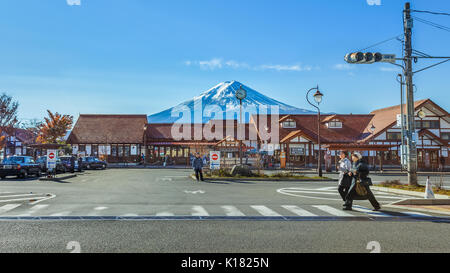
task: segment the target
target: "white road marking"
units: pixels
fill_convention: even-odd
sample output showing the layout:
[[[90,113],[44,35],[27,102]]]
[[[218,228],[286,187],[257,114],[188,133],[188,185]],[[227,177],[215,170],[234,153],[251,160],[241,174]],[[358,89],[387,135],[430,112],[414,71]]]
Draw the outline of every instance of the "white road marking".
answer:
[[[71,211],[64,211],[62,212],[56,213],[49,215],[52,216],[67,216],[71,214]]]
[[[224,210],[227,216],[245,216],[245,214],[243,213],[238,209],[234,206],[222,206],[222,207]]]
[[[329,191],[331,190],[336,191],[338,187],[336,186],[332,186],[334,187],[326,187],[314,189],[314,190],[321,191]]]
[[[50,198],[44,197],[29,197],[27,198],[10,199],[8,200],[0,200],[0,203],[12,202],[19,201],[37,200],[46,200]]]
[[[14,194],[16,195],[12,195],[0,196],[0,198],[4,198],[17,197],[21,197],[32,196],[43,195],[41,194]]]
[[[193,213],[192,211],[192,216],[209,216],[209,213],[201,206],[193,206],[192,209]]]
[[[136,217],[140,215],[137,214],[130,213],[128,214],[121,215],[124,217]]]
[[[195,194],[200,193],[198,194],[203,194],[206,192],[202,190],[192,191],[185,190],[184,192],[188,194]]]
[[[104,207],[100,206],[102,207],[97,207],[93,209],[99,211],[108,209],[108,207]]]
[[[170,212],[159,212],[161,213],[157,213],[156,216],[174,216],[174,213]]]
[[[49,206],[50,205],[36,205],[32,207],[31,207],[28,212],[29,213],[22,214],[17,216],[30,216],[40,210],[45,208]]]
[[[317,215],[312,213],[297,206],[289,205],[283,205],[282,207],[297,215],[302,216],[317,216]]]
[[[355,211],[357,211],[369,214],[372,216],[385,217],[390,217],[392,216],[378,211],[372,211],[371,209],[359,206],[357,206],[353,205],[352,209]]]
[[[318,209],[333,215],[338,216],[355,216],[351,214],[350,214],[327,205],[314,205],[313,207],[317,208]]]
[[[2,214],[14,209],[22,205],[20,204],[9,204],[5,205],[1,207],[0,208],[0,214]]]
[[[259,213],[264,216],[277,216],[277,217],[281,216],[281,215],[265,206],[257,205],[252,205],[254,206],[249,206],[254,209]]]

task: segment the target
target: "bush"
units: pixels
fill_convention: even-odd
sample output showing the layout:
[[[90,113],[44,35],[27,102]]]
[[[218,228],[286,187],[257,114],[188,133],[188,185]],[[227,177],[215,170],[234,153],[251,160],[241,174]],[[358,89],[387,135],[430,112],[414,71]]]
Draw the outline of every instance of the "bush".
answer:
[[[396,185],[399,186],[404,185],[398,180],[389,180],[385,181],[381,183],[379,183],[383,186],[392,186]]]

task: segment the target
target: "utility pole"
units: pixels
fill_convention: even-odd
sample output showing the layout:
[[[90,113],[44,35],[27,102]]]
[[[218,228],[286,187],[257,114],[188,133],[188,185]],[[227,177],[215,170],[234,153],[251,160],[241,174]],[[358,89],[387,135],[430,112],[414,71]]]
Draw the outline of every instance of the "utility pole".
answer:
[[[404,39],[405,43],[404,54],[404,69],[406,88],[406,108],[407,113],[406,122],[407,155],[408,177],[408,181],[409,185],[417,186],[417,156],[415,124],[415,111],[414,104],[413,83],[412,76],[413,78],[412,63],[412,43],[411,39],[413,23],[411,16],[410,2],[405,3],[404,16]]]

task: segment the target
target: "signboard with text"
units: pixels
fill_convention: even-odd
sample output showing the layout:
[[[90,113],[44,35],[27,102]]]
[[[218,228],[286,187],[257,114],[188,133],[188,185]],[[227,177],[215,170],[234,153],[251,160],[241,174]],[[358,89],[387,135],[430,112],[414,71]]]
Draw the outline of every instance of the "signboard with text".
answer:
[[[58,151],[56,150],[49,149],[48,151],[47,149],[47,156],[46,165],[47,169],[49,172],[54,171],[52,170],[56,168],[57,155]]]
[[[210,151],[210,169],[220,169],[220,152],[218,151]]]

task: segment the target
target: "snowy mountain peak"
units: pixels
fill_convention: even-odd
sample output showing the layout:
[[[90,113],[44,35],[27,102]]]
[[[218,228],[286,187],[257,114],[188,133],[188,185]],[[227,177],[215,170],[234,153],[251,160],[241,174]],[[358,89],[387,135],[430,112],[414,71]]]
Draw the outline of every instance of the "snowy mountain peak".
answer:
[[[207,122],[212,118],[204,113],[205,107],[209,108],[215,105],[220,107],[224,113],[223,117],[218,117],[216,118],[227,119],[226,112],[237,112],[240,106],[239,100],[235,96],[236,91],[241,87],[247,91],[247,97],[243,101],[244,110],[248,110],[247,112],[254,114],[258,113],[258,109],[262,106],[267,106],[270,110],[270,106],[279,106],[279,114],[310,114],[315,112],[297,108],[268,97],[237,81],[226,81],[219,84],[204,92],[190,100],[186,101],[166,110],[148,117],[149,123],[161,123],[184,122],[192,121],[195,120],[184,117],[180,120],[178,116],[172,117],[172,113],[179,113],[186,110],[188,108],[193,112],[193,108],[197,109],[200,104],[203,113],[202,122]],[[194,115],[192,112],[192,118]]]

